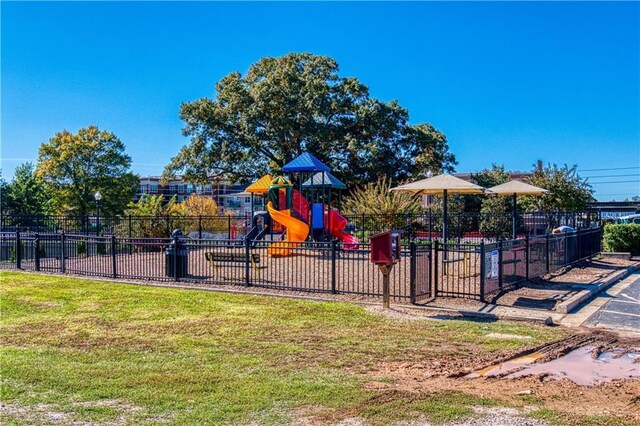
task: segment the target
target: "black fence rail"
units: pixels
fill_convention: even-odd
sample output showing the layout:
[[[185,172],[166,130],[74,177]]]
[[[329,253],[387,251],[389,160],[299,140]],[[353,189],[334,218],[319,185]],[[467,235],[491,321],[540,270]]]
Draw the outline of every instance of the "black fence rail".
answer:
[[[138,238],[51,233],[30,233],[17,231],[0,233],[0,268],[114,278],[159,281],[179,281],[207,284],[250,286],[304,292],[315,292],[377,297],[382,295],[382,275],[377,267],[370,262],[370,243],[343,245],[340,241],[292,243],[284,241],[217,240],[166,238]],[[400,261],[393,267],[390,277],[391,296],[396,300],[419,304],[441,296],[486,300],[527,280],[538,277],[574,262],[592,257],[600,251],[602,227],[569,233],[477,244],[429,242],[417,240],[402,245]]]
[[[124,238],[113,236],[94,236],[42,233],[0,233],[0,268],[126,279],[161,281],[179,281],[196,283],[252,286],[282,290],[375,296],[382,296],[382,277],[377,267],[369,261],[370,244],[360,244],[357,249],[334,240],[326,243],[311,242],[299,243],[261,241],[172,239],[168,238]],[[416,283],[419,282],[419,297],[428,296],[431,244],[422,244],[418,249],[414,243],[403,248],[401,261],[394,267],[391,276],[391,296],[397,300],[414,300]],[[278,252],[290,251],[292,255],[282,256],[272,253],[275,246]]]
[[[590,228],[570,233],[548,234],[542,237],[528,237],[488,244],[480,244],[479,255],[481,272],[479,278],[480,285],[479,298],[483,300],[487,300],[496,295],[509,290],[523,282],[540,277],[574,263],[594,257],[601,251],[602,235],[603,231],[602,227]],[[461,294],[462,297],[468,297],[468,294]]]
[[[5,215],[0,217],[0,232],[59,233],[105,236],[113,235],[123,238],[161,238],[170,234],[172,230],[179,228],[192,239],[221,240],[243,240],[251,229],[251,219],[249,215],[243,216],[220,215],[216,216],[138,216],[106,217],[84,216],[79,217],[57,216],[9,216]],[[367,242],[371,235],[391,229],[402,230],[405,241],[416,240],[442,240],[442,215],[434,213],[405,215],[344,215],[350,223],[346,230],[359,238],[361,242]],[[489,242],[512,238],[512,213],[485,214],[481,213],[454,213],[449,213],[448,226],[448,243],[464,244],[468,243]],[[516,222],[518,235],[543,235],[562,225],[570,226],[576,229],[587,229],[600,225],[600,215],[596,212],[526,212],[517,214]],[[279,226],[272,231],[278,236],[282,231]]]

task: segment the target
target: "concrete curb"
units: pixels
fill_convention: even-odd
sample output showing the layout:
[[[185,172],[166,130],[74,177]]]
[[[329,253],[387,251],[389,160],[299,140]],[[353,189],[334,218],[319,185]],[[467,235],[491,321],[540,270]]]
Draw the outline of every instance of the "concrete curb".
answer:
[[[449,308],[424,306],[409,306],[410,309],[441,312],[455,314],[467,318],[472,318],[482,320],[494,321],[498,320],[524,322],[530,322],[539,323],[547,325],[554,325],[553,317],[551,316],[544,315],[536,317],[530,315],[530,312],[523,312],[522,315],[499,313],[490,313],[477,311],[461,310]]]
[[[607,289],[616,282],[625,278],[637,270],[640,270],[640,262],[639,262],[620,271],[614,273],[609,277],[603,281],[593,284],[590,288],[582,290],[567,300],[557,305],[556,312],[562,314],[569,314],[579,306],[594,297],[599,293]]]

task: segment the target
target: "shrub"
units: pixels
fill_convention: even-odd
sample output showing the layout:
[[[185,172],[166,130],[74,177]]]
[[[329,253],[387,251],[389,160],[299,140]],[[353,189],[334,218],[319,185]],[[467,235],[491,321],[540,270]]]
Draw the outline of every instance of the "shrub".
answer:
[[[342,206],[343,212],[350,215],[392,215],[415,214],[423,212],[420,196],[419,198],[405,192],[389,191],[393,187],[391,180],[384,178],[379,178],[376,182],[370,183],[363,187],[357,188],[350,194],[343,199]]]
[[[633,255],[640,255],[640,224],[635,224],[610,224],[605,226],[603,239],[605,250],[612,252],[629,252]]]

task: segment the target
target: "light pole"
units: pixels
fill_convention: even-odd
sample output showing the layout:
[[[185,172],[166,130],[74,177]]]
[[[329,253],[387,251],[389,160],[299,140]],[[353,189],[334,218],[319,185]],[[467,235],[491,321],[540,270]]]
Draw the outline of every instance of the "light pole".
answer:
[[[99,232],[100,222],[99,223],[100,218],[99,213],[100,215],[100,202],[102,197],[101,193],[98,191],[94,194],[94,198],[96,203],[96,236],[99,236]]]

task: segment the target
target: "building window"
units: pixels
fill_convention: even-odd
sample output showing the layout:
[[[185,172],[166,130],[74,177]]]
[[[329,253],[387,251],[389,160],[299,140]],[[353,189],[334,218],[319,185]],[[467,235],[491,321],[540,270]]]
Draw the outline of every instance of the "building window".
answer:
[[[173,184],[174,185],[169,185],[169,193],[174,194],[172,193],[176,193],[178,188],[177,189],[177,185]]]
[[[158,186],[157,184],[154,184],[150,185],[150,193],[154,193],[154,194],[158,192]]]
[[[249,196],[245,196],[244,202],[246,203],[244,204],[250,204],[251,202],[251,197]]]
[[[178,193],[184,193],[184,185],[182,184],[178,184],[177,187]]]

